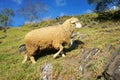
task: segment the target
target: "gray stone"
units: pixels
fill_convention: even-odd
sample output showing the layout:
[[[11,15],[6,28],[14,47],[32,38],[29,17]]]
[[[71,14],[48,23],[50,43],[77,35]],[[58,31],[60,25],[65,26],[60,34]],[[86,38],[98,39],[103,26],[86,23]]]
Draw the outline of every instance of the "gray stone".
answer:
[[[113,53],[112,51],[112,55],[108,61],[108,63],[106,63],[104,70],[102,74],[102,78],[103,77],[107,80],[119,80],[120,78],[120,53],[119,55],[120,52],[119,51],[120,47],[116,49],[115,50]]]
[[[100,54],[100,50],[97,48],[93,48],[89,50],[83,49],[82,48],[82,53],[80,53],[85,55],[81,55],[81,57],[80,62],[84,62],[85,60],[85,63],[88,59],[89,61],[89,58],[93,56],[98,54],[99,52]]]
[[[70,80],[76,80],[73,76]]]
[[[107,28],[109,26],[102,26],[102,28]]]
[[[91,21],[93,22],[90,24],[95,25],[97,25],[99,23],[95,21]]]
[[[0,44],[2,44],[2,41],[0,41]]]
[[[26,49],[25,44],[23,44],[19,46],[19,52],[22,53],[26,51]]]
[[[2,35],[4,36],[0,36],[0,39],[4,39],[8,36],[6,35]]]
[[[84,73],[84,66],[81,64],[80,63],[79,70],[81,73]]]
[[[53,67],[52,64],[47,64],[43,65],[41,70],[43,77],[42,79],[45,80],[51,80],[52,71]]]
[[[92,48],[92,49],[88,51],[86,56],[85,57],[85,61],[89,60],[89,58],[93,56],[98,54],[100,51],[100,50],[96,48]]]
[[[77,33],[73,33],[71,37],[72,38],[76,37],[79,33],[80,32],[75,32]]]
[[[105,52],[109,52],[112,48],[112,46],[113,45],[110,44],[106,45],[104,50]]]
[[[85,34],[79,34],[79,40],[81,40],[87,37],[87,35]]]
[[[105,32],[112,33],[114,31],[112,30],[105,30]]]
[[[120,28],[116,28],[115,31],[120,31]]]

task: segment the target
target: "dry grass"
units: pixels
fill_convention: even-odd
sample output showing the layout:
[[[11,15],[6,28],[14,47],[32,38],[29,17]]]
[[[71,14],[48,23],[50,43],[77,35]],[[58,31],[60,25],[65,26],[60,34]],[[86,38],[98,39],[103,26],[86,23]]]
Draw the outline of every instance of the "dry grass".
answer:
[[[120,25],[116,26],[115,27],[114,22],[105,22],[94,26],[93,28],[84,28],[77,30],[81,34],[83,34],[88,35],[83,39],[80,41],[84,42],[84,45],[80,45],[74,49],[66,52],[66,57],[64,58],[61,57],[57,59],[53,59],[53,54],[47,53],[48,55],[39,57],[36,64],[31,64],[31,62],[29,61],[24,64],[21,63],[23,58],[23,54],[20,54],[18,49],[19,45],[24,43],[23,39],[25,34],[29,31],[36,28],[23,27],[17,28],[12,28],[7,31],[7,37],[4,39],[0,39],[0,40],[2,43],[0,45],[0,80],[40,80],[42,79],[41,72],[41,65],[45,64],[50,63],[53,65],[52,80],[55,80],[59,78],[62,78],[62,80],[66,80],[73,79],[80,80],[83,76],[80,71],[79,69],[79,65],[77,56],[79,55],[81,51],[81,47],[84,48],[89,49],[95,47],[100,48],[98,49],[103,50],[104,46],[108,44],[115,46],[119,44],[120,44]],[[92,63],[89,67],[89,71],[90,71],[92,76],[91,80],[93,80],[95,79],[97,75],[101,73],[102,67],[106,62],[109,55],[106,52],[106,56],[105,54],[101,54],[100,56],[94,56],[92,59],[91,63]],[[100,28],[105,25],[109,25],[110,23],[113,24],[112,26],[105,28]],[[0,36],[2,36],[3,35],[1,31],[0,32]]]

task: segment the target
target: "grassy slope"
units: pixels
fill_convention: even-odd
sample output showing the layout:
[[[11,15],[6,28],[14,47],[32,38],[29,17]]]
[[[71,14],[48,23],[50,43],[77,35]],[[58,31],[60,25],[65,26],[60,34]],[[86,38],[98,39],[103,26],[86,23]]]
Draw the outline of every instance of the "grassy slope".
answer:
[[[75,65],[78,65],[76,64],[68,65],[65,63],[69,63],[69,60],[75,61],[71,59],[73,58],[77,55],[78,55],[81,50],[81,47],[79,47],[66,53],[67,54],[66,56],[68,57],[64,58],[61,57],[55,60],[52,58],[53,54],[45,56],[40,57],[35,65],[31,64],[31,63],[29,60],[27,63],[23,64],[21,63],[23,59],[23,54],[20,54],[18,48],[20,44],[24,43],[23,39],[25,34],[29,31],[33,29],[34,28],[22,27],[20,28],[12,28],[7,31],[7,38],[3,39],[0,39],[1,42],[2,40],[2,44],[0,44],[0,80],[36,80],[41,78],[41,65],[45,64],[50,63],[53,65],[53,69],[52,78],[53,80],[56,79],[57,76],[62,76],[63,78],[63,80],[67,80],[73,77],[75,77],[77,80],[81,78],[80,72]],[[88,36],[80,41],[85,43],[83,46],[86,48],[90,48],[95,47],[99,48],[102,50],[105,45],[107,44],[111,44],[114,46],[118,45],[120,39],[120,25],[115,26],[114,23],[115,22],[105,22],[94,26],[93,28],[83,28],[76,31],[81,32],[79,33],[84,34]],[[99,68],[100,66],[99,61],[98,62],[98,63],[91,67],[91,69],[93,72],[97,72],[95,67],[97,66]],[[101,28],[101,26],[106,26],[104,25],[108,25],[108,27],[106,28]],[[100,56],[98,60],[105,58],[103,57],[105,56]],[[103,59],[103,62],[100,63],[103,64],[106,62]],[[0,30],[0,36],[2,36],[2,32]],[[113,31],[111,32],[106,32],[108,31]],[[113,26],[109,26],[110,24]],[[117,30],[118,28],[119,30]],[[71,64],[71,61],[70,62]]]

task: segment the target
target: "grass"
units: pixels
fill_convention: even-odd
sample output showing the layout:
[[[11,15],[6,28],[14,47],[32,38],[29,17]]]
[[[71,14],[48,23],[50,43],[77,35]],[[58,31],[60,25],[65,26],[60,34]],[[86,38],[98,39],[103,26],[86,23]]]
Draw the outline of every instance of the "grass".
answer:
[[[20,54],[18,49],[19,45],[23,44],[24,42],[24,36],[25,34],[33,29],[35,29],[38,27],[20,27],[18,28],[12,28],[8,29],[7,33],[5,34],[2,33],[2,31],[0,31],[0,36],[6,35],[8,36],[4,39],[0,39],[0,40],[2,43],[0,45],[0,80],[37,80],[41,80],[42,79],[41,72],[41,66],[44,64],[51,63],[53,66],[52,79],[55,80],[60,77],[62,77],[62,80],[68,80],[73,78],[77,80],[81,79],[82,75],[78,68],[77,68],[79,64],[75,63],[76,59],[74,59],[79,53],[81,51],[81,47],[79,46],[75,49],[67,52],[66,58],[63,58],[61,57],[57,59],[53,59],[53,54],[39,57],[36,64],[32,64],[30,63],[32,62],[28,61],[24,64],[21,63],[23,59],[23,54]],[[102,49],[106,44],[110,44],[114,46],[117,46],[120,39],[120,31],[115,30],[118,29],[120,29],[120,26],[114,26],[105,28],[101,28],[101,26],[112,24],[114,24],[114,22],[105,22],[94,26],[93,28],[89,28],[85,27],[76,31],[80,32],[80,34],[84,34],[87,35],[85,39],[80,40],[86,44],[82,45],[85,47],[83,48],[91,48],[96,47]],[[102,55],[103,56],[98,56],[97,59],[93,60],[94,62],[90,66],[89,70],[94,73],[95,71],[95,74],[93,74],[93,78],[90,80],[95,79],[95,77],[100,73],[100,69],[103,67],[101,65],[105,64],[106,60],[107,62],[106,56]],[[113,32],[108,32],[105,30],[110,30]]]

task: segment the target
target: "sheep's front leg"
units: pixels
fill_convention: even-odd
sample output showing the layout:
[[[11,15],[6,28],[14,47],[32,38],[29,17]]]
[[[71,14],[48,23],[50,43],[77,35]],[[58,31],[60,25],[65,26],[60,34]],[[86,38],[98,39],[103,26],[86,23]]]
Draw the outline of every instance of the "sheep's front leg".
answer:
[[[31,61],[33,61],[31,62],[35,64],[36,62],[33,56],[29,56]]]
[[[73,39],[70,39],[70,48],[73,44]]]
[[[66,57],[63,51],[62,53],[62,57]]]
[[[66,57],[64,52],[62,50],[60,54],[63,56],[61,57]]]
[[[53,58],[56,58],[63,50],[63,46],[61,44],[60,49],[57,53],[54,54]],[[64,54],[63,56],[65,56]]]

